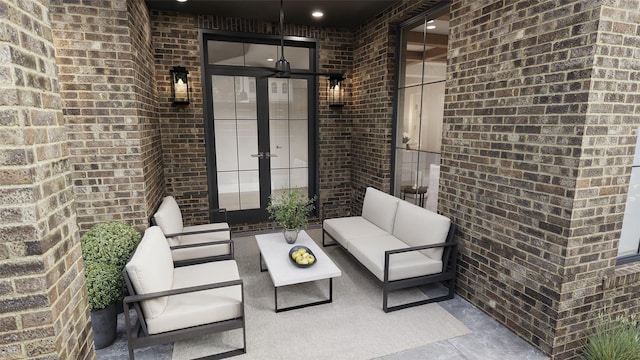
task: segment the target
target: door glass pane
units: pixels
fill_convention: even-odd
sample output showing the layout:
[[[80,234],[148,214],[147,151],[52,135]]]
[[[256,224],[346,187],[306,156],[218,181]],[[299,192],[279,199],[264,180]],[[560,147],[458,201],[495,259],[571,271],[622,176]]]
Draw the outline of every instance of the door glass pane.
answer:
[[[282,90],[284,84],[288,94],[283,94],[280,90],[276,93],[269,91],[270,125],[270,140],[272,191],[294,188],[301,188],[306,194],[308,187],[308,173],[309,169],[308,158],[308,109],[307,92],[308,84],[307,80],[297,79],[270,79],[270,83],[278,85],[277,89]]]
[[[256,78],[212,75],[212,93],[214,113],[214,131],[219,207],[229,210],[242,210],[256,208],[260,208],[260,196],[258,176],[259,166],[258,157],[255,157],[258,153],[257,109],[255,96],[249,96],[250,83]]]
[[[282,119],[289,120],[289,92],[283,92],[282,88],[288,88],[290,79],[281,79],[269,78],[269,113],[270,119]]]

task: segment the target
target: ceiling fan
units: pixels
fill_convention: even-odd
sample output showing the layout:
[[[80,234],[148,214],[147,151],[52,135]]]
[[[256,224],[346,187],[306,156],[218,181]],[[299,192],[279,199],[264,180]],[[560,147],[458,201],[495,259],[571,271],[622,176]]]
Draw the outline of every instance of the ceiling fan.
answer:
[[[280,29],[280,51],[281,55],[280,59],[276,62],[274,70],[274,76],[278,78],[290,78],[292,74],[310,75],[319,76],[325,76],[331,79],[337,79],[344,80],[343,73],[334,73],[312,72],[292,72],[290,63],[286,60],[284,50],[284,15],[283,0],[280,0],[280,15],[279,19]]]

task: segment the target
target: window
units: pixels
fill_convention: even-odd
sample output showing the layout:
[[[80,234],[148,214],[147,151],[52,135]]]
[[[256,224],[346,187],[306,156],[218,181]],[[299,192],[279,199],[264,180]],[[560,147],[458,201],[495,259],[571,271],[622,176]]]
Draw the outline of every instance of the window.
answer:
[[[640,217],[640,135],[636,144],[635,156],[633,162],[631,175],[621,233],[618,251],[618,264],[621,264],[640,260],[640,223],[638,220]]]
[[[446,60],[448,41],[448,5],[427,12],[401,25],[399,44],[398,84],[397,88],[394,163],[395,168],[394,179],[394,194],[422,206],[426,206],[425,197],[430,180],[436,180],[440,161],[440,151],[442,140],[442,126],[444,111]]]

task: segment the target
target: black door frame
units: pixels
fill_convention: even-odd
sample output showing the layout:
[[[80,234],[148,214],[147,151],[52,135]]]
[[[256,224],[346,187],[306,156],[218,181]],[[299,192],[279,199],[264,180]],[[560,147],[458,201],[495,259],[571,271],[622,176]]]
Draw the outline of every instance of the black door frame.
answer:
[[[243,76],[256,77],[256,93],[263,91],[268,94],[268,78],[273,75],[273,71],[264,68],[214,65],[209,65],[207,57],[207,40],[243,42],[250,43],[276,45],[280,43],[280,36],[262,36],[254,34],[245,34],[200,30],[202,61],[201,59],[203,104],[208,187],[209,209],[218,208],[216,152],[213,121],[213,107],[211,89],[211,75]],[[290,79],[304,79],[308,81],[309,90],[308,95],[308,158],[309,162],[308,171],[309,191],[308,196],[311,198],[319,193],[319,170],[318,113],[318,78],[310,73],[317,72],[318,46],[318,41],[314,39],[295,37],[285,37],[285,46],[292,46],[308,48],[310,55],[310,67],[309,74],[300,74],[292,75]],[[270,164],[268,159],[261,159],[259,165],[261,194],[260,199],[261,205],[260,209],[228,211],[228,220],[230,224],[247,223],[255,223],[268,220],[268,213],[265,209],[270,191]],[[269,141],[268,96],[257,98],[258,124],[258,145],[259,151],[269,151]],[[215,221],[212,214],[210,220]]]

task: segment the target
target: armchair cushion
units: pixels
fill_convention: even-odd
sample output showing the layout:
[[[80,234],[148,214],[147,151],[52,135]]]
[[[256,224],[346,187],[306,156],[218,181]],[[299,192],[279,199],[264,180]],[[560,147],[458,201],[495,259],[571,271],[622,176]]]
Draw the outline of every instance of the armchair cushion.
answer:
[[[222,223],[217,223],[188,226],[183,228],[183,233],[224,229],[227,230],[201,233],[190,235],[182,235],[168,238],[170,246],[189,245],[215,241],[227,240],[231,239],[231,236],[228,224],[226,222]],[[174,261],[180,261],[193,259],[205,256],[223,256],[231,253],[231,248],[230,244],[221,244],[219,245],[211,245],[188,248],[172,249],[172,252]]]
[[[159,227],[150,227],[145,232],[143,237],[130,261],[125,266],[130,278],[132,284],[138,293],[149,293],[163,291],[171,289],[173,282],[173,261],[170,249],[162,231]],[[145,317],[154,318],[164,311],[168,301],[167,297],[156,298],[158,299],[147,300],[141,304]]]
[[[164,234],[171,234],[183,232],[183,221],[180,209],[174,197],[172,196],[166,196],[162,201],[158,209],[154,215],[155,222],[162,230]]]
[[[241,287],[237,285],[227,287],[187,293],[168,297],[168,302],[163,312],[154,318],[146,318],[150,335],[154,334],[236,318],[243,316]],[[221,282],[236,280],[240,278],[235,260],[227,260],[199,264],[175,268],[174,273],[172,288],[176,289]]]

